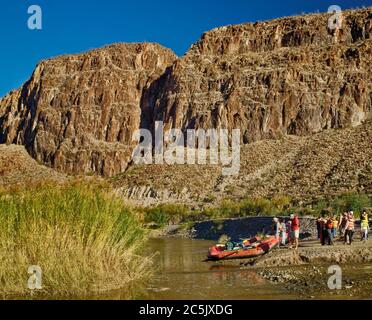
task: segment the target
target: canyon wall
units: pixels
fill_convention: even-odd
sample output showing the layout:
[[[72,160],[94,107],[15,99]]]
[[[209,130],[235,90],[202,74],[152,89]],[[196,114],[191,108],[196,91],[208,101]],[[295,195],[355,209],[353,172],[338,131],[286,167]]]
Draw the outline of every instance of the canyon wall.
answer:
[[[155,106],[154,115],[155,120],[163,120],[171,127],[184,128],[240,128],[242,132],[242,142],[247,143],[268,138],[277,138],[286,134],[297,135],[308,135],[327,129],[359,125],[370,116],[372,101],[372,9],[344,13],[342,28],[337,30],[329,30],[328,25],[329,15],[311,15],[280,19],[272,21],[224,27],[205,33],[200,41],[193,45],[184,57],[176,61],[163,78],[159,80],[158,95],[151,103]]]
[[[141,100],[143,90],[158,78],[177,57],[170,51],[156,44],[118,44],[95,50],[83,54],[63,56],[41,62],[36,68],[30,80],[20,89],[11,93],[0,101],[0,143],[14,144],[23,144],[31,155],[40,162],[67,174],[86,174],[95,173],[108,176],[124,171],[130,161],[133,147],[132,135],[142,124]]]
[[[317,14],[223,27],[207,32],[182,58],[177,58],[171,51],[156,44],[118,44],[76,55],[67,55],[44,61],[38,65],[29,81],[20,88],[0,100],[0,143],[24,145],[31,156],[42,163],[67,174],[97,174],[105,176],[114,176],[125,171],[130,163],[133,148],[132,133],[139,128],[153,129],[155,120],[163,120],[167,128],[176,127],[185,130],[191,128],[241,128],[242,143],[246,144],[265,139],[277,139],[287,135],[307,136],[328,129],[358,126],[370,117],[372,100],[372,8],[359,10],[344,12],[342,28],[334,30],[328,28],[328,14]]]

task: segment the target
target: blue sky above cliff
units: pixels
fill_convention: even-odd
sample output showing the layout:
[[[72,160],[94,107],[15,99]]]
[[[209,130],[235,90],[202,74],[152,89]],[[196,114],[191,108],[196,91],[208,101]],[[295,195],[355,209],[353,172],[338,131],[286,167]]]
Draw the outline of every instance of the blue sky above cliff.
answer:
[[[0,61],[0,97],[4,95],[11,90],[19,87],[29,78],[35,66],[40,60],[67,53],[77,53],[108,44],[118,42],[139,42],[146,41],[157,42],[174,50],[178,55],[182,55],[192,44],[199,39],[202,33],[218,26],[263,20],[286,16],[312,12],[326,12],[330,5],[337,4],[346,9],[372,5],[372,0],[338,0],[340,1],[316,0],[301,1],[295,0],[270,0],[266,1],[232,0],[195,0],[179,1],[161,0],[157,1],[151,0],[132,1],[118,0],[95,1],[91,0],[32,0],[7,0],[0,3],[0,36],[1,40]],[[28,15],[27,11],[29,6],[35,4],[41,6],[43,17],[43,30],[30,30],[27,26]]]

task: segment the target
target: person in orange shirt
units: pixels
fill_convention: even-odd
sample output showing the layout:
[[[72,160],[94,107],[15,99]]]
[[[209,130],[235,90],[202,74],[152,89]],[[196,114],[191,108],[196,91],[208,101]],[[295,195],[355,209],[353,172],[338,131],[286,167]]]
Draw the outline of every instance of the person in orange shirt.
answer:
[[[327,217],[329,218],[326,221],[326,241],[328,245],[333,245],[333,219],[331,217]]]

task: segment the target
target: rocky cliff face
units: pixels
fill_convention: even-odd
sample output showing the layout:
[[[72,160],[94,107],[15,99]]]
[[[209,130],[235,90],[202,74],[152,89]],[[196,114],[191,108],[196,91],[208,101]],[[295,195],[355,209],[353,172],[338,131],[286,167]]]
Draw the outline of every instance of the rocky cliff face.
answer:
[[[154,103],[156,107],[154,117],[158,120],[163,120],[170,126],[184,129],[197,127],[208,128],[240,128],[242,132],[242,142],[246,143],[267,138],[276,138],[286,134],[306,135],[318,132],[325,129],[359,125],[371,113],[372,95],[372,9],[345,13],[341,30],[328,30],[328,20],[331,15],[311,15],[300,17],[280,19],[274,21],[218,28],[204,34],[201,40],[190,49],[186,56],[176,62],[168,71],[164,79],[160,80],[160,89]]]
[[[141,127],[141,99],[143,90],[156,80],[176,58],[172,52],[156,44],[119,44],[78,55],[64,56],[42,62],[36,68],[31,78],[21,89],[10,94],[0,101],[0,143],[8,143],[24,144],[31,155],[39,161],[65,173],[78,174],[96,173],[107,176],[124,171],[131,159],[133,132]]]
[[[372,8],[345,12],[342,29],[328,30],[328,15],[313,15],[219,28],[206,33],[199,42],[192,46],[185,56],[179,59],[170,51],[155,44],[119,44],[78,55],[71,55],[45,61],[39,64],[31,78],[23,87],[0,100],[0,143],[22,144],[35,159],[62,172],[74,174],[95,173],[106,176],[112,176],[124,171],[128,166],[133,146],[131,140],[134,129],[151,128],[156,120],[163,120],[168,127],[187,128],[241,128],[243,144],[265,139],[279,138],[288,134],[301,136],[316,133],[326,129],[359,125],[370,116],[372,100]]]

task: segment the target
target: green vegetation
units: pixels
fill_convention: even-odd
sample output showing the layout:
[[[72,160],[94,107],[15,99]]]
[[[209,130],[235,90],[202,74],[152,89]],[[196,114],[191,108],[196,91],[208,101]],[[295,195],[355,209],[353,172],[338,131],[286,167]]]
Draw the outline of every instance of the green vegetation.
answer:
[[[144,223],[154,223],[158,225],[158,226],[162,226],[168,224],[175,224],[184,222],[189,221],[191,217],[196,217],[195,213],[191,211],[185,205],[167,204],[156,206],[157,207],[143,209],[144,211]]]
[[[277,196],[271,199],[262,198],[244,199],[238,202],[230,200],[225,200],[221,202],[220,206],[206,209],[205,214],[209,217],[213,219],[220,218],[237,217],[258,216],[271,216],[280,215],[291,207],[291,198],[284,196]]]
[[[296,213],[303,216],[308,215],[317,216],[325,210],[337,214],[351,209],[358,213],[364,208],[371,207],[371,198],[364,194],[358,193],[345,193],[335,198],[329,199],[322,199],[306,204],[299,205],[293,201],[287,196],[278,195],[270,199],[262,198],[244,199],[240,201],[227,200],[223,200],[219,206],[211,207],[207,207],[202,210],[189,210],[185,205],[163,205],[148,209],[142,209],[144,212],[144,219],[146,223],[154,223],[159,227],[169,224],[190,223],[190,221],[195,221],[256,216],[271,216],[288,215],[292,213]]]
[[[347,193],[343,195],[334,199],[334,200],[330,201],[330,207],[333,208],[334,213],[340,214],[341,213],[347,211],[352,210],[357,213],[361,213],[362,209],[368,208],[372,206],[372,203],[371,198],[364,194],[352,193]]]
[[[4,295],[12,294],[20,296],[31,293],[26,284],[29,277],[27,270],[30,265],[39,265],[42,270],[42,287],[41,294],[80,296],[125,287],[136,281],[141,281],[150,276],[152,259],[137,255],[145,242],[146,236],[139,220],[131,210],[123,205],[122,201],[109,194],[105,187],[96,183],[84,184],[80,182],[73,182],[64,185],[50,184],[41,185],[19,190],[0,191],[0,292]]]

